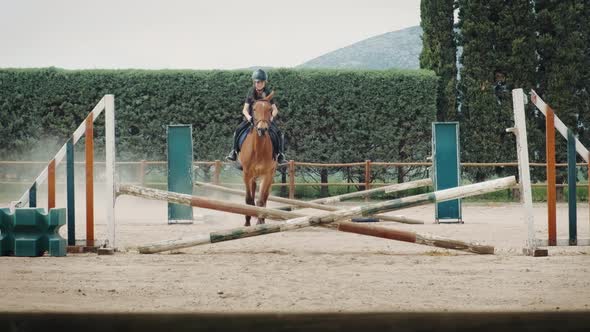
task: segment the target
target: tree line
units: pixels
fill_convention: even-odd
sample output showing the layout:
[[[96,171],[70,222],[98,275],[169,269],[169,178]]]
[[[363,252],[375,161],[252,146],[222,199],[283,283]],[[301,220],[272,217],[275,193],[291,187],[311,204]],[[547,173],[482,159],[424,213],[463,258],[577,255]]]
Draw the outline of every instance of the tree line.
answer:
[[[423,29],[423,50],[420,57],[421,68],[433,70],[441,79],[437,94],[437,118],[442,121],[461,121],[462,160],[485,162],[516,160],[514,138],[504,130],[513,125],[511,90],[515,88],[535,89],[545,101],[555,109],[556,113],[587,147],[590,143],[590,3],[586,0],[491,0],[487,1],[471,0],[421,0],[421,25]],[[532,161],[545,162],[544,117],[529,103],[527,107],[527,123]],[[502,169],[473,170],[472,175],[478,179],[506,171]],[[557,138],[557,162],[565,161],[565,140]]]

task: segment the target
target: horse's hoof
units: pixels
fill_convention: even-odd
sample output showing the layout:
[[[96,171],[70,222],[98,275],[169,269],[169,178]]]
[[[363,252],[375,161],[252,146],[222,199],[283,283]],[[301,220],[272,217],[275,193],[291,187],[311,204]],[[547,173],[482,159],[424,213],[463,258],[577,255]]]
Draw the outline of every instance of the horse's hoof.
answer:
[[[259,221],[258,220],[257,225],[265,224],[265,222],[263,221]]]
[[[246,227],[251,226],[250,223],[251,222],[247,222],[243,225]]]

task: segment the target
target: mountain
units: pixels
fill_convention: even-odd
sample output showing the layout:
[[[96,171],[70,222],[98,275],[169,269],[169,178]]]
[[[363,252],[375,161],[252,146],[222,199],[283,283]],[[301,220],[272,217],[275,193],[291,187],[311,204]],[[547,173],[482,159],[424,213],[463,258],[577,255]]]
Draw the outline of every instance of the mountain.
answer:
[[[421,41],[422,30],[420,26],[415,26],[404,29],[386,33],[360,41],[349,46],[328,53],[308,61],[296,67],[299,68],[325,68],[350,69],[354,68],[359,69],[387,69],[391,68],[408,69],[419,69],[419,57],[422,47],[422,39]]]

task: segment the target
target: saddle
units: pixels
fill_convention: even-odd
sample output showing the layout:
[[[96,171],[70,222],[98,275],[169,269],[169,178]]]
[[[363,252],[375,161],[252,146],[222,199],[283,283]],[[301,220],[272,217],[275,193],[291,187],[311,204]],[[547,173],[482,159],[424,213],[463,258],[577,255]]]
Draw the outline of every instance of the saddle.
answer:
[[[271,140],[273,148],[273,159],[276,159],[276,155],[279,153],[280,145],[280,138],[276,131],[276,129],[275,131],[271,125],[268,132],[269,133]],[[238,141],[238,145],[241,151],[241,149],[242,145],[246,138],[248,134],[253,128],[252,126],[248,126],[237,133]]]

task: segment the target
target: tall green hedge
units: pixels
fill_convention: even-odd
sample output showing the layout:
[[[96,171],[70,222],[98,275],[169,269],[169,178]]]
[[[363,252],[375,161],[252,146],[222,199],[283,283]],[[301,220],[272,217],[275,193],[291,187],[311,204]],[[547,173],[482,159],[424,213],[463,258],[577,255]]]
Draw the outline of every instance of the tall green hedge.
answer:
[[[0,159],[22,158],[29,151],[49,140],[64,142],[104,94],[115,94],[117,147],[119,160],[165,159],[166,124],[193,124],[196,159],[201,160],[222,159],[230,149],[233,130],[242,121],[241,110],[245,95],[251,84],[249,71],[208,71],[88,70],[74,71],[51,68],[38,69],[0,69]],[[348,162],[368,159],[388,161],[399,160],[423,160],[430,152],[430,123],[435,120],[437,78],[431,71],[364,71],[275,69],[269,72],[269,86],[274,89],[280,113],[277,120],[287,139],[287,156],[300,161],[333,162]],[[102,133],[102,121],[97,122],[98,149]],[[50,158],[56,151],[47,148],[45,158]]]

